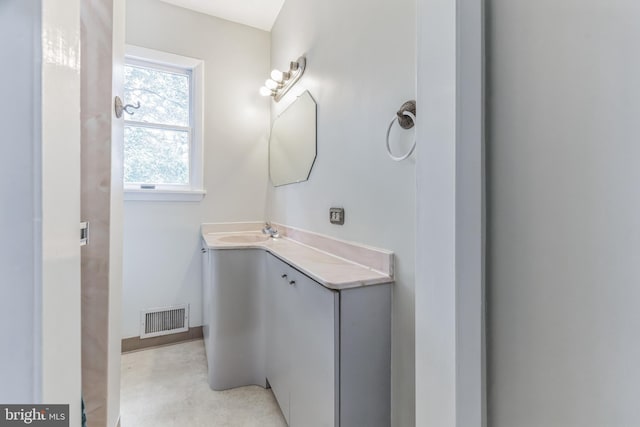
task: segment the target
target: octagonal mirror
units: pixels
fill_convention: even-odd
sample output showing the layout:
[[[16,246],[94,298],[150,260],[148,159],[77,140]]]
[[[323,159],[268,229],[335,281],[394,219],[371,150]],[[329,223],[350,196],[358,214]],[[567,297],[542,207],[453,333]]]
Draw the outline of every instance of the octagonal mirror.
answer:
[[[269,141],[269,168],[271,181],[274,186],[278,186],[306,181],[308,179],[316,157],[316,104],[309,92],[305,91],[277,117],[273,124]]]

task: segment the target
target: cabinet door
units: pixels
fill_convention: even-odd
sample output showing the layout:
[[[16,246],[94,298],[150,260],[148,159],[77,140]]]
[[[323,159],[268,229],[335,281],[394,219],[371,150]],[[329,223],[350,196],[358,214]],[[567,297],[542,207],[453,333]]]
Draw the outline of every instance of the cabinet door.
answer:
[[[337,412],[338,356],[338,292],[327,289],[304,275],[292,269],[291,275],[296,283],[288,286],[293,296],[292,312],[293,342],[291,354],[292,360],[291,394],[290,403],[290,427],[332,427],[338,425],[336,421]]]
[[[267,324],[266,329],[266,376],[286,420],[290,424],[289,407],[291,375],[291,349],[292,345],[291,330],[291,313],[292,303],[291,298],[292,294],[289,288],[288,277],[290,267],[273,256],[268,254],[267,264],[266,309]]]

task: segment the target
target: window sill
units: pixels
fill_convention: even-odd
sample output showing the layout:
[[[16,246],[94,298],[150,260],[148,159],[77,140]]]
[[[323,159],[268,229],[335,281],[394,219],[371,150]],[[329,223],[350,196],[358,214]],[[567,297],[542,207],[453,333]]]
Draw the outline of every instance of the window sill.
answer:
[[[124,201],[159,201],[192,202],[198,202],[202,200],[206,194],[206,190],[175,190],[149,189],[145,190],[141,189],[128,189],[124,188]]]

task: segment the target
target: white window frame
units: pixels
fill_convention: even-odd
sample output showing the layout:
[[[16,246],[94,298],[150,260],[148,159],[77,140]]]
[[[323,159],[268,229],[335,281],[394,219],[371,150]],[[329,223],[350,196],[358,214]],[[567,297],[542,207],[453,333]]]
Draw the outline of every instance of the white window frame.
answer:
[[[203,130],[204,106],[203,102],[204,84],[204,64],[202,60],[131,45],[126,45],[125,54],[125,63],[127,64],[143,66],[150,63],[160,69],[164,67],[168,70],[182,69],[191,73],[191,121],[189,167],[189,185],[168,185],[158,184],[152,189],[142,188],[138,185],[124,183],[124,200],[153,201],[200,201],[206,193],[203,183]],[[162,127],[154,125],[149,127],[158,128]]]

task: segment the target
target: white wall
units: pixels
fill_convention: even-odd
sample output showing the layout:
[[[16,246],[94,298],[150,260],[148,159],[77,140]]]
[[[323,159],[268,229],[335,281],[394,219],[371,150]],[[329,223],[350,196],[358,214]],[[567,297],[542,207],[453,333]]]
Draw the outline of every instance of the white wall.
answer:
[[[40,116],[40,64],[33,60],[39,55],[41,30],[40,23],[40,0],[11,0],[0,3],[0,62],[11,65],[0,70],[0,94],[13,101],[0,103],[0,204],[0,234],[4,243],[0,247],[0,288],[3,296],[0,301],[2,351],[0,349],[0,376],[2,383],[0,390],[0,401],[6,403],[22,403],[35,401],[39,392],[40,373],[36,366],[39,361],[36,350],[37,318],[33,315],[40,310],[36,296],[36,287],[40,285],[36,270],[36,254],[40,252],[35,238],[39,233],[39,207],[36,201],[39,196],[37,152],[40,142],[37,123]]]
[[[483,25],[483,0],[466,0],[455,2],[444,0],[418,0],[418,101],[424,116],[418,131],[417,177],[416,321],[416,403],[416,426],[486,426],[486,415],[484,375],[484,186],[483,155],[484,143],[483,56],[484,48]]]
[[[267,32],[183,9],[155,0],[131,0],[127,2],[126,43],[201,59],[205,62],[205,103],[204,176],[207,195],[201,203],[125,201],[124,244],[123,337],[139,336],[139,313],[142,309],[179,303],[191,303],[191,326],[201,325],[200,259],[199,227],[202,222],[261,220],[264,216],[267,181],[267,138],[269,126],[269,102],[257,93],[269,72],[270,36]]]
[[[308,182],[270,189],[269,214],[271,220],[349,240],[360,242],[393,250],[396,255],[396,281],[393,298],[392,353],[392,424],[397,427],[414,425],[414,295],[415,167],[413,159],[399,163],[392,161],[385,152],[384,142],[386,127],[394,114],[404,101],[416,98],[415,73],[416,6],[414,0],[402,0],[391,2],[377,2],[375,7],[363,0],[287,0],[272,30],[271,67],[282,69],[292,60],[303,54],[307,56],[307,69],[296,89],[307,88],[317,102],[318,155]],[[330,225],[328,218],[331,206],[345,207],[345,226]],[[274,114],[281,110],[288,96],[272,109]]]
[[[637,425],[640,418],[640,342],[637,335],[640,328],[640,208],[638,120],[640,113],[640,60],[636,54],[640,37],[640,3],[631,0],[587,1],[583,0],[519,2],[508,0],[489,1],[488,62],[489,127],[488,146],[488,307],[489,311],[488,350],[489,422],[493,427],[512,426],[582,427]]]
[[[417,248],[416,283],[415,315],[416,347],[416,400],[421,403],[416,406],[416,426],[430,426],[455,427],[456,423],[456,316],[455,225],[456,208],[455,199],[456,161],[456,4],[447,0],[419,0],[418,6],[418,102],[423,108],[424,117],[418,130],[417,199],[417,237]]]

